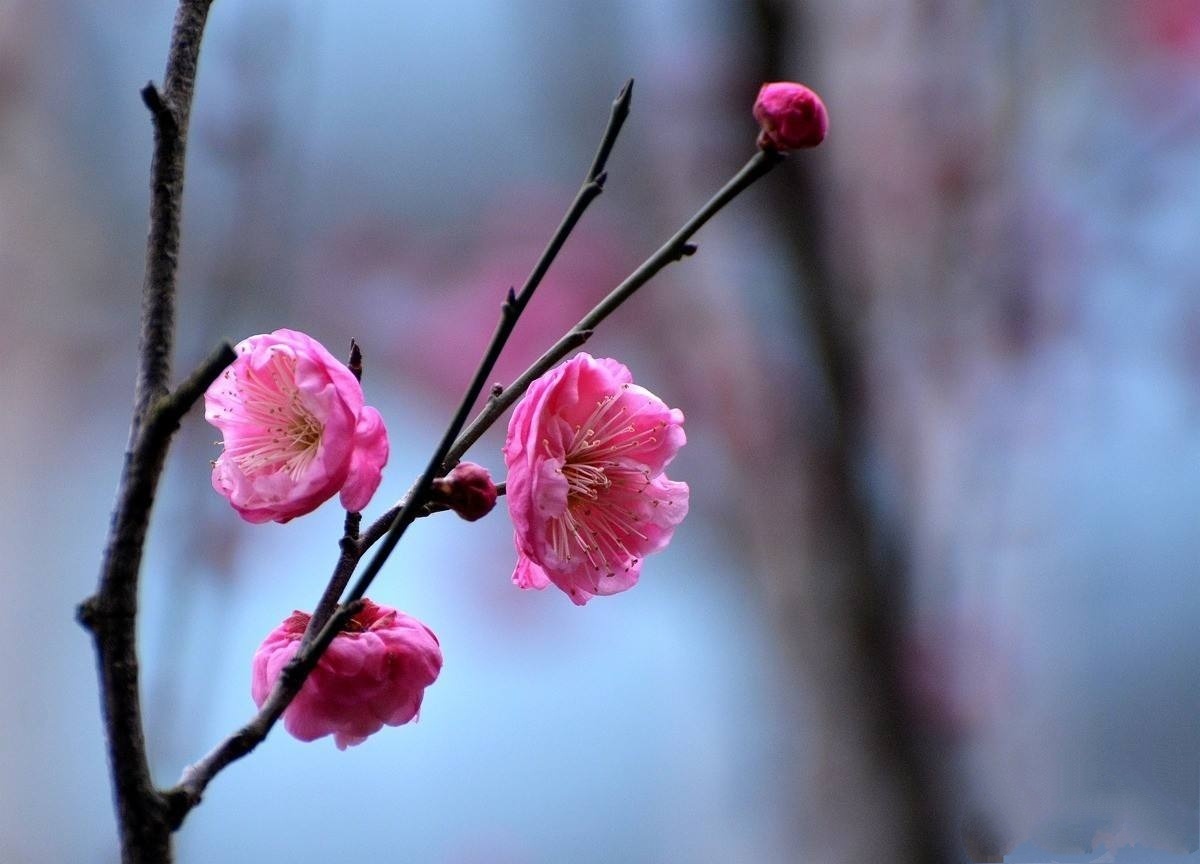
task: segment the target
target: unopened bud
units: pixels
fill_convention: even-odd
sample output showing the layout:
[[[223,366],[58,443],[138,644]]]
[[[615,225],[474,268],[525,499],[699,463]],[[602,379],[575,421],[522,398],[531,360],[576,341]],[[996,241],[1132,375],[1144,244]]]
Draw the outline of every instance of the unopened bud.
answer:
[[[762,129],[757,142],[760,148],[781,151],[815,147],[823,141],[828,131],[828,116],[826,108],[821,99],[815,92],[801,84],[789,82],[765,83],[760,90],[753,108],[753,114]]]
[[[489,513],[494,507],[497,497],[497,491],[488,471],[479,465],[463,461],[444,477],[434,480],[431,489],[431,499],[433,503],[445,505],[467,521],[476,521]]]

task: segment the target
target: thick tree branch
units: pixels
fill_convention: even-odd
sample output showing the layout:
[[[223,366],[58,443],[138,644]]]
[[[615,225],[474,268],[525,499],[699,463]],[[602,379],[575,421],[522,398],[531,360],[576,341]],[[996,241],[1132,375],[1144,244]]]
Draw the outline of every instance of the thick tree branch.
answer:
[[[91,631],[95,643],[104,720],[124,864],[161,864],[171,859],[170,834],[165,800],[153,787],[147,758],[140,704],[136,631],[139,572],[150,513],[171,437],[186,410],[232,358],[228,346],[210,358],[173,396],[167,396],[171,367],[175,295],[186,138],[199,47],[211,0],[181,0],[177,11],[162,92],[150,83],[141,94],[152,114],[155,142],[151,170],[151,205],[142,306],[139,357],[131,431],[96,594],[79,606],[78,620]]]
[[[162,92],[151,82],[142,90],[142,97],[152,115],[155,139],[151,171],[151,209],[144,283],[139,354],[140,363],[135,395],[135,418],[141,421],[151,404],[166,393],[170,376],[174,318],[174,299],[179,249],[181,206],[187,136],[200,43],[212,0],[181,0],[176,14]]]

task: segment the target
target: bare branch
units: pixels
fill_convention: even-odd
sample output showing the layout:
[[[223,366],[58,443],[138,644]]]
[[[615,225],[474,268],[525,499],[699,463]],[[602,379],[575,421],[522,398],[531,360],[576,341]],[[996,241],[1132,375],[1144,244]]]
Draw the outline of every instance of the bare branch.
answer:
[[[212,0],[180,0],[166,66],[164,91],[149,84],[141,93],[153,119],[155,143],[151,171],[151,205],[141,317],[139,359],[130,436],[96,593],[79,606],[78,619],[94,635],[104,720],[124,864],[158,864],[171,860],[170,833],[165,799],[154,789],[147,760],[140,702],[136,629],[138,578],[149,517],[171,437],[182,415],[229,360],[219,351],[172,396],[167,396],[170,374],[186,136],[200,42]]]
[[[335,636],[362,607],[362,603],[352,602],[341,606],[307,648],[301,649],[282,671],[280,677],[259,711],[247,724],[223,741],[201,760],[185,770],[178,785],[162,794],[172,830],[176,830],[191,809],[198,805],[207,786],[221,770],[252,751],[262,742],[300,690],[305,680]]]
[[[348,511],[345,519],[343,537],[339,543],[340,551],[338,562],[322,596],[315,607],[302,638],[301,647],[306,647],[336,608],[339,600],[347,585],[362,554],[362,550],[359,544],[359,530],[361,523],[361,513]]]
[[[363,362],[361,350],[356,340],[352,339],[351,344],[350,356],[347,365],[353,375],[361,382],[363,374]]]
[[[363,596],[406,530],[425,505],[433,478],[448,471],[457,460],[448,459],[449,452],[462,429],[516,323],[545,274],[590,203],[601,194],[606,177],[605,166],[616,139],[628,115],[633,83],[631,78],[622,88],[613,103],[609,119],[596,155],[575,198],[519,293],[510,288],[502,308],[499,322],[470,385],[455,415],[422,475],[413,487],[375,554],[345,599],[356,600]]]
[[[171,395],[156,405],[151,418],[161,416],[161,421],[170,424],[173,431],[183,417],[216,379],[237,357],[233,349],[226,341],[219,346],[173,391]]]
[[[508,387],[496,392],[447,453],[445,466],[452,467],[491,425],[523,394],[530,384],[586,341],[595,328],[649,280],[669,264],[696,253],[697,247],[688,241],[702,226],[743,191],[767,173],[784,158],[782,154],[772,151],[758,151],[725,185],[662,246],[586,315]]]
[[[417,518],[445,508],[430,507],[427,496],[433,479],[442,474],[447,452],[460,433],[520,315],[585,210],[602,193],[606,160],[628,113],[632,84],[629,80],[616,97],[595,158],[575,198],[519,293],[510,287],[502,304],[500,319],[477,370],[453,418],[424,471],[405,498],[352,543],[347,541],[350,515],[335,571],[303,637],[301,650],[285,670],[255,717],[183,774],[178,785],[162,794],[174,828],[178,827],[189,811],[199,803],[206,787],[223,768],[250,752],[266,737],[338,631],[349,617],[406,529]],[[384,542],[341,605],[330,615],[330,597],[337,598],[364,553],[379,539]],[[318,614],[331,616],[325,622]]]

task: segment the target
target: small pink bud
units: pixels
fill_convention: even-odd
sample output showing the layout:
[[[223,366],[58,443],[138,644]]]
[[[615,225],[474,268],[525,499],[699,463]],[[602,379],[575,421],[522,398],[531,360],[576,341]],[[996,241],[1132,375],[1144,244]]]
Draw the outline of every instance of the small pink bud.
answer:
[[[475,521],[487,515],[494,508],[497,497],[497,491],[488,471],[479,465],[468,462],[462,462],[447,475],[434,481],[432,489],[432,499],[435,503],[444,504],[466,521]]]
[[[823,141],[828,131],[828,116],[826,108],[820,97],[805,85],[789,82],[765,83],[760,90],[753,108],[753,114],[762,129],[757,142],[760,148],[781,151],[815,147]]]

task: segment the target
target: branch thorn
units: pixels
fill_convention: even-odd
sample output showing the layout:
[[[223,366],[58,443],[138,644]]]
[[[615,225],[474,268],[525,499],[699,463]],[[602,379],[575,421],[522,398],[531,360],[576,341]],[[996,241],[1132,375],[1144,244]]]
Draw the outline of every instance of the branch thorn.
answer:
[[[178,122],[174,109],[161,94],[154,82],[150,80],[140,92],[143,102],[150,111],[156,123],[162,124],[166,129],[174,132],[178,127]]]
[[[634,80],[631,76],[625,83],[614,100],[614,106],[621,110],[627,111],[631,99]]]

